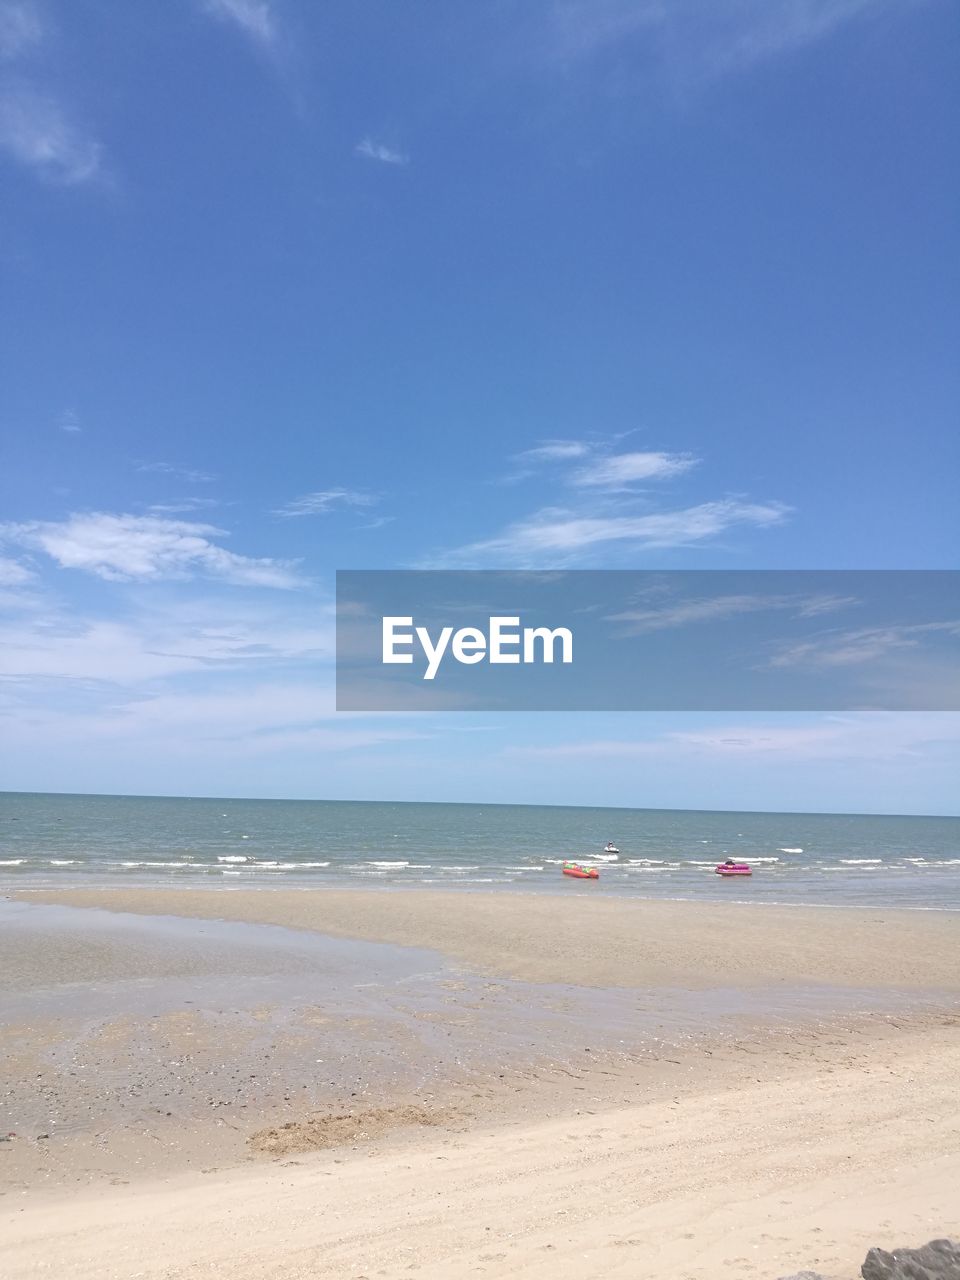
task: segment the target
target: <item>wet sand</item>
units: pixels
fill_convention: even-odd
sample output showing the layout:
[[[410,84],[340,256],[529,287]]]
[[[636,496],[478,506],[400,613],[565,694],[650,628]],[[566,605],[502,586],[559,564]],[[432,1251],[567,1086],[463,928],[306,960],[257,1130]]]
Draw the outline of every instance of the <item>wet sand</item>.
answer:
[[[0,1223],[11,1277],[34,1276],[39,1265],[72,1277],[333,1277],[626,1276],[698,1280],[704,1274],[757,1280],[808,1267],[851,1280],[868,1244],[897,1245],[958,1231],[960,1108],[954,1087],[960,1065],[960,917],[945,913],[783,908],[463,893],[351,891],[78,890],[21,894],[0,908],[1,1130],[17,1136],[0,1144]]]
[[[265,923],[318,931],[335,936],[434,949],[478,971],[533,982],[573,983],[599,987],[634,986],[734,987],[818,983],[847,987],[960,989],[960,912],[784,907],[727,902],[716,906],[690,902],[589,898],[589,885],[575,896],[465,892],[346,890],[252,890],[130,889],[27,891],[14,895],[21,900],[103,908],[115,911]]]

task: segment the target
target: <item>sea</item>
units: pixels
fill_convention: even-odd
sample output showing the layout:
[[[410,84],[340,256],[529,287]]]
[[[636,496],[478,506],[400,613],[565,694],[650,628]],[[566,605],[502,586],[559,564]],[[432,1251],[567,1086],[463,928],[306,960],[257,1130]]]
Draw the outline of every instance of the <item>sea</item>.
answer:
[[[374,887],[616,894],[661,898],[960,910],[960,817],[894,816],[468,804],[149,797],[0,792],[0,889],[135,886],[258,888]],[[598,867],[597,881],[573,881],[562,875],[561,864],[572,858]],[[725,879],[715,874],[716,864],[729,857],[750,863],[753,876]],[[620,851],[614,855],[602,851],[609,841]]]

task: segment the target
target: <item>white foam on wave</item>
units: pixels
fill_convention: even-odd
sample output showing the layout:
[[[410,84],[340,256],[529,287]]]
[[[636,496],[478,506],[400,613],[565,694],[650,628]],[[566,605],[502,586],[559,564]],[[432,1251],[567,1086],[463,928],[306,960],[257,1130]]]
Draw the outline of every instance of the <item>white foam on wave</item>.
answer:
[[[220,863],[244,863],[248,861],[247,856],[233,855],[228,856],[218,856],[216,860]]]
[[[17,866],[22,865],[25,859],[9,859],[5,860],[0,860],[0,866]]]
[[[802,853],[804,852],[803,848],[799,847],[780,847],[779,851],[785,853]]]
[[[840,859],[841,863],[849,865],[875,865],[882,864],[882,859]]]
[[[140,861],[123,861],[118,864],[112,865],[119,865],[125,868],[140,868],[145,867],[168,868],[179,868],[190,865],[182,862],[157,861],[145,860]]]
[[[755,857],[750,859],[751,862],[756,863],[778,863],[781,859],[771,856],[766,857]]]
[[[406,868],[410,866],[409,862],[404,860],[398,861],[371,861],[365,864],[373,867],[389,869],[396,868]]]
[[[62,866],[75,865],[80,861],[76,859],[65,860],[67,859],[50,859],[50,865],[55,866]]]

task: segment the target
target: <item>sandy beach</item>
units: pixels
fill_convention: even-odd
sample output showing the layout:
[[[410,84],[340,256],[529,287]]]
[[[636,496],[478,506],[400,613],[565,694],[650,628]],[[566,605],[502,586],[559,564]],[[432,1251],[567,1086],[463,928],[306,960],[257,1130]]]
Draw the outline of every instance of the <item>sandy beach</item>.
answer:
[[[658,1280],[777,1276],[812,1267],[835,1280],[853,1280],[867,1247],[906,1244],[960,1231],[957,1076],[960,1071],[960,917],[950,913],[760,907],[469,893],[339,891],[74,890],[16,895],[0,943],[4,1007],[3,1126],[17,1135],[0,1145],[0,1218],[7,1274],[261,1280],[291,1277],[593,1277],[644,1274]]]
[[[700,988],[810,982],[843,986],[941,988],[960,991],[960,913],[809,907],[602,899],[541,894],[525,896],[477,892],[326,890],[320,892],[239,890],[107,889],[20,892],[18,899],[129,912],[261,923],[436,950],[483,972],[531,981],[608,986],[688,986]]]

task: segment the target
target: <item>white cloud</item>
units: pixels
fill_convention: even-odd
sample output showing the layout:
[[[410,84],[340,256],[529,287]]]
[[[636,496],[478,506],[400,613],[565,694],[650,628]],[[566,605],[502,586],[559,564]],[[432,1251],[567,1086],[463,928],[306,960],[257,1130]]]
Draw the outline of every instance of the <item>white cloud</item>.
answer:
[[[20,680],[57,679],[127,686],[190,673],[212,676],[221,672],[330,666],[336,641],[331,608],[314,606],[293,614],[288,606],[250,608],[227,596],[189,603],[167,600],[159,604],[150,596],[146,605],[121,619],[74,617],[36,608],[25,619],[0,621],[0,677]]]
[[[54,98],[23,85],[10,85],[0,93],[0,149],[44,179],[61,185],[78,185],[96,178],[101,170],[102,147],[68,117],[63,108]]]
[[[627,490],[630,485],[643,480],[670,478],[680,475],[695,466],[698,460],[690,454],[676,454],[652,451],[639,451],[601,457],[576,470],[570,480],[575,486],[601,488],[611,492]]]
[[[136,470],[141,473],[153,473],[167,475],[191,484],[211,483],[215,477],[210,474],[200,470],[179,468],[167,462],[160,461],[156,462],[142,462],[137,464]]]
[[[77,415],[73,409],[67,409],[61,414],[58,425],[61,431],[68,433],[80,433],[82,429]]]
[[[203,7],[211,16],[233,24],[255,43],[265,48],[273,47],[278,37],[278,28],[273,6],[266,0],[202,0]]]
[[[151,504],[148,509],[152,514],[161,515],[168,515],[183,514],[195,511],[204,510],[222,505],[218,499],[201,497],[188,497],[183,499],[162,503]]]
[[[355,154],[362,157],[390,165],[399,166],[406,166],[409,162],[409,155],[378,142],[367,136],[355,147]]]
[[[717,24],[713,41],[706,52],[710,68],[716,73],[742,70],[756,63],[816,42],[830,35],[835,29],[860,16],[888,7],[888,0],[755,0],[745,4],[740,0],[730,21]]]
[[[0,701],[6,721],[16,721],[18,742],[43,745],[53,740],[60,743],[136,744],[137,751],[165,752],[179,758],[192,751],[203,756],[214,743],[218,752],[234,757],[261,757],[276,751],[305,749],[322,753],[365,749],[397,742],[420,740],[430,736],[420,729],[399,727],[394,717],[383,726],[364,716],[348,716],[335,711],[333,689],[312,683],[274,682],[250,686],[236,684],[198,693],[162,692],[153,696],[127,696],[96,707],[76,702],[69,708],[62,696],[54,708],[23,701],[17,686],[0,686]]]
[[[608,48],[634,42],[676,77],[686,81],[704,81],[749,69],[753,65],[816,43],[856,19],[878,15],[907,0],[669,0],[560,0],[551,7],[552,52],[564,61],[593,56]]]
[[[845,631],[833,631],[817,638],[788,647],[773,658],[770,665],[776,667],[808,666],[841,667],[868,663],[909,650],[915,650],[926,640],[939,636],[960,637],[960,619],[935,622],[884,626]]]
[[[14,560],[0,555],[0,587],[14,587],[23,585],[32,580],[34,575],[27,567]]]
[[[658,607],[628,609],[616,614],[609,615],[608,620],[628,624],[630,634],[637,634],[689,625],[695,623],[720,621],[750,613],[778,610],[793,611],[797,616],[809,617],[833,611],[857,603],[855,598],[825,595],[809,597],[794,595],[757,595],[741,594],[669,601]]]
[[[517,460],[530,461],[564,461],[582,457],[590,452],[590,446],[584,442],[572,440],[547,440],[538,446],[524,451],[517,455]]]
[[[521,481],[534,474],[537,467],[556,463],[581,463],[564,473],[565,482],[577,488],[587,488],[610,493],[630,492],[630,487],[642,481],[669,479],[684,474],[700,461],[690,453],[673,453],[652,450],[611,453],[608,446],[579,440],[551,439],[515,455],[512,461],[520,466],[505,478],[509,482]]]
[[[30,522],[0,526],[0,537],[46,554],[62,567],[76,569],[113,581],[181,579],[199,575],[239,585],[292,589],[299,582],[293,563],[266,558],[251,558],[225,550],[211,539],[225,537],[225,531],[209,525],[150,516],[123,514],[90,513],[72,515],[62,522]]]
[[[330,689],[316,684],[270,683],[251,687],[231,687],[224,690],[199,693],[163,693],[149,698],[136,698],[118,706],[110,720],[115,727],[127,729],[135,722],[139,728],[155,731],[170,730],[226,734],[257,733],[268,730],[314,723],[319,720],[332,719],[335,713],[334,697]]]
[[[206,665],[201,657],[185,653],[156,652],[149,639],[130,626],[103,620],[66,625],[41,618],[31,624],[0,626],[0,678],[21,680],[72,680],[106,682],[117,685],[133,684],[184,672],[204,670]]]
[[[353,490],[341,488],[335,488],[327,490],[313,492],[297,498],[276,511],[275,514],[287,517],[295,517],[326,514],[338,507],[367,507],[375,504],[378,500],[377,496],[364,491]]]
[[[778,503],[748,503],[731,498],[677,510],[633,515],[589,516],[548,508],[512,525],[492,539],[476,542],[455,550],[439,559],[449,567],[466,567],[480,563],[509,567],[534,567],[547,561],[555,565],[568,563],[595,549],[607,549],[618,544],[633,549],[654,549],[686,547],[706,542],[739,525],[766,527],[782,523],[789,509]]]
[[[670,731],[649,738],[585,740],[539,746],[507,748],[506,754],[530,759],[615,761],[647,760],[689,762],[778,759],[817,762],[835,760],[867,761],[921,756],[933,746],[960,743],[960,717],[951,714],[895,712],[826,717],[811,724],[765,725],[720,722],[716,728]]]
[[[11,59],[21,56],[34,46],[39,44],[43,37],[43,25],[35,8],[30,4],[13,0],[5,0],[0,5],[0,58]]]

